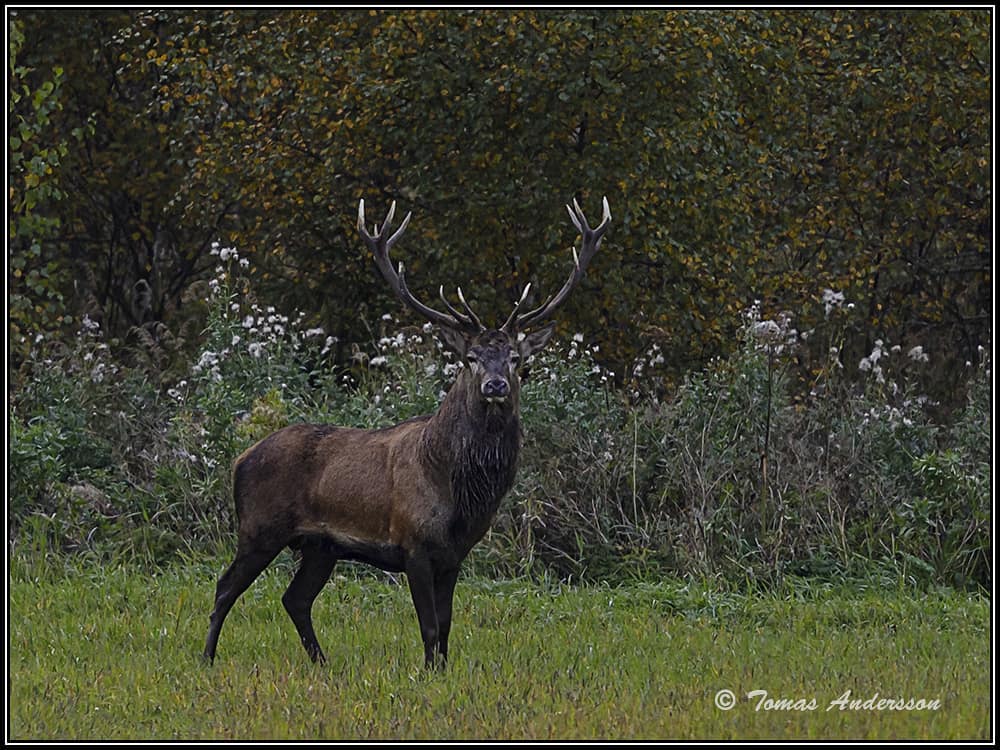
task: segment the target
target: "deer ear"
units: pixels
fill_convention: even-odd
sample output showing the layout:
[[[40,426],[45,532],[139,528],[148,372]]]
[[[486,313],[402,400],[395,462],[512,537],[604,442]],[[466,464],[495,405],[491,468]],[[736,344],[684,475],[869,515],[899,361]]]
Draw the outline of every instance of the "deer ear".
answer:
[[[457,355],[460,360],[465,358],[469,343],[467,337],[463,334],[455,330],[444,327],[438,327],[438,333],[440,338],[446,347]]]
[[[542,328],[531,333],[526,334],[522,340],[518,342],[518,350],[523,361],[546,346],[553,334],[555,329],[555,323],[553,322]]]

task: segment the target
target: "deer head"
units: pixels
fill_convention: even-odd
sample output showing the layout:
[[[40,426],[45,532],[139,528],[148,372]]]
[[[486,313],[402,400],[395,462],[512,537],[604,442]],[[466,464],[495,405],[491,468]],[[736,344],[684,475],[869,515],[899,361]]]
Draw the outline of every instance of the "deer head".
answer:
[[[460,287],[456,290],[462,311],[450,303],[444,293],[443,286],[439,287],[439,297],[447,312],[431,308],[414,297],[406,286],[404,267],[401,262],[395,269],[389,257],[389,251],[406,229],[412,214],[408,213],[398,228],[392,233],[391,225],[395,212],[394,200],[380,228],[377,224],[372,234],[366,229],[363,199],[359,203],[358,226],[360,234],[373,253],[377,267],[402,302],[439,327],[441,337],[446,346],[464,360],[484,402],[491,404],[501,404],[517,396],[517,365],[548,344],[554,330],[554,323],[538,327],[566,298],[583,277],[586,269],[599,247],[612,218],[606,196],[603,200],[603,221],[595,228],[591,228],[576,200],[567,207],[571,220],[583,237],[580,254],[573,248],[573,269],[560,291],[529,312],[520,311],[530,292],[531,284],[526,285],[507,320],[499,328],[488,329],[471,308]]]

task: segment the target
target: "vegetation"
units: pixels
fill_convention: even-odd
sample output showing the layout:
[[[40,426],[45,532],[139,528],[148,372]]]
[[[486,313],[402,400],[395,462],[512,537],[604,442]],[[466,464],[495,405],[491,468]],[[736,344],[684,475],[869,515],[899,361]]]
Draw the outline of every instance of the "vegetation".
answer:
[[[560,204],[577,195],[587,208],[608,193],[615,223],[584,284],[560,314],[562,348],[537,363],[525,394],[526,456],[519,484],[481,561],[496,569],[598,579],[662,566],[674,572],[779,578],[789,572],[839,573],[884,564],[907,576],[962,586],[988,583],[990,457],[989,11],[655,11],[16,10],[9,14],[11,440],[12,544],[166,561],[183,551],[215,551],[231,530],[227,469],[234,455],[270,430],[302,419],[373,427],[433,409],[450,380],[430,333],[384,319],[397,305],[362,250],[353,221],[358,198],[394,200],[417,214],[402,255],[417,294],[438,283],[474,285],[477,307],[505,315],[527,281],[538,295],[555,288],[566,272],[571,238]]]
[[[826,588],[792,582],[776,592],[739,593],[689,584],[653,583],[623,587],[566,587],[515,580],[498,583],[460,579],[452,663],[445,672],[423,671],[417,626],[404,584],[339,575],[316,602],[316,623],[331,662],[321,668],[309,662],[279,601],[291,571],[271,569],[234,608],[212,669],[199,663],[216,570],[195,565],[150,576],[120,567],[14,569],[10,597],[10,739],[354,740],[369,739],[764,739],[988,739],[990,728],[989,604],[978,597],[953,593]],[[940,700],[938,710],[826,709],[849,690],[852,699]],[[754,690],[766,690],[771,698],[816,699],[816,711],[757,708],[761,698],[746,698]],[[713,697],[725,688],[739,696],[731,711],[718,710]]]
[[[947,428],[934,422],[926,400],[911,391],[923,352],[876,348],[865,360],[864,381],[853,384],[833,356],[808,394],[794,393],[790,362],[802,338],[787,319],[762,321],[755,306],[744,317],[739,350],[687,378],[669,400],[638,391],[621,394],[578,334],[530,364],[522,394],[525,446],[517,482],[474,563],[481,571],[509,575],[552,573],[571,580],[640,579],[659,571],[775,583],[788,574],[843,578],[877,571],[928,584],[987,587],[991,584],[989,409],[990,360],[985,351],[972,371],[968,402]],[[321,329],[303,329],[302,315],[287,315],[255,302],[246,278],[251,271],[235,249],[216,247],[218,274],[205,286],[208,326],[187,376],[165,391],[155,383],[162,371],[155,343],[142,365],[118,370],[97,323],[87,319],[70,347],[41,341],[29,358],[30,374],[14,403],[9,467],[14,547],[32,556],[68,551],[108,559],[124,556],[157,566],[187,555],[229,553],[234,525],[229,473],[232,459],[252,443],[290,422],[309,421],[368,427],[384,426],[435,409],[458,366],[427,328],[405,328],[390,318],[369,352],[357,349],[352,372],[332,368],[333,339]],[[813,334],[837,339],[839,310],[830,309],[828,324]],[[661,356],[654,348],[634,366],[637,377]]]
[[[211,242],[238,246],[254,263],[255,282],[272,305],[307,311],[308,321],[335,334],[340,363],[394,301],[360,252],[353,217],[358,198],[395,200],[419,217],[406,239],[408,277],[420,296],[461,283],[483,308],[505,315],[528,280],[539,295],[562,280],[573,239],[561,205],[577,195],[586,210],[607,194],[617,219],[586,284],[565,310],[562,333],[581,332],[601,345],[600,360],[618,376],[654,342],[664,355],[660,376],[665,387],[734,349],[740,313],[759,298],[766,316],[801,309],[800,330],[814,327],[825,288],[852,300],[844,331],[844,364],[868,355],[876,339],[932,352],[928,394],[950,403],[978,346],[989,343],[990,307],[990,10],[493,11],[225,10],[18,10],[11,15],[13,88],[12,118],[26,135],[13,150],[13,240],[12,337],[15,364],[32,347],[36,332],[72,332],[72,323],[88,313],[113,338],[135,342],[139,333],[194,347],[201,320],[189,294],[212,273]],[[827,351],[807,341],[799,356],[807,374],[822,368]]]

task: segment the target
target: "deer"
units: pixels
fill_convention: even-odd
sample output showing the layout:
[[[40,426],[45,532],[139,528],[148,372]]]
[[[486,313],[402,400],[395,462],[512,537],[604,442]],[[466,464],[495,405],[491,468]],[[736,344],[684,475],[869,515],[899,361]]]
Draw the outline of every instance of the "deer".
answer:
[[[370,430],[321,424],[295,423],[266,436],[235,459],[231,475],[238,536],[235,558],[218,580],[203,658],[213,664],[221,628],[232,606],[285,547],[299,556],[299,566],[281,599],[312,662],[327,663],[312,623],[312,606],[339,560],[362,562],[392,573],[405,573],[423,644],[425,667],[443,667],[447,661],[454,589],[463,560],[486,533],[515,478],[521,442],[519,366],[550,342],[556,323],[540,326],[580,283],[612,220],[606,196],[601,224],[591,229],[576,199],[566,210],[582,238],[580,253],[573,246],[573,268],[560,290],[532,310],[521,311],[532,285],[526,285],[508,318],[498,329],[485,326],[458,287],[459,311],[438,287],[445,313],[421,302],[407,288],[403,263],[394,268],[388,253],[408,227],[412,212],[391,232],[396,205],[393,201],[381,226],[367,231],[363,198],[359,203],[357,228],[381,275],[401,302],[437,327],[441,341],[463,365],[435,413],[412,418],[390,427]]]

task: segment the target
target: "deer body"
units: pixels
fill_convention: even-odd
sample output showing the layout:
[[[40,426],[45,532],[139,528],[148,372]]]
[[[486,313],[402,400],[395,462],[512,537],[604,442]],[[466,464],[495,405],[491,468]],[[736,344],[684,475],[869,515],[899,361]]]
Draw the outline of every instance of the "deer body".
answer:
[[[339,559],[360,561],[391,572],[405,572],[419,622],[427,666],[447,658],[453,592],[462,561],[487,531],[503,498],[515,480],[520,443],[518,362],[544,346],[552,335],[552,326],[518,337],[518,331],[549,313],[577,282],[611,217],[605,200],[605,218],[598,230],[590,230],[580,212],[574,219],[584,236],[584,261],[576,258],[575,270],[558,295],[530,313],[516,314],[527,295],[527,288],[507,322],[500,329],[485,329],[458,291],[467,314],[460,313],[441,296],[450,312],[447,316],[416,301],[388,262],[388,249],[406,227],[409,216],[391,238],[364,230],[362,202],[359,229],[373,250],[379,268],[403,301],[441,326],[442,339],[466,363],[437,411],[377,431],[305,423],[282,428],[251,447],[233,462],[233,490],[239,529],[236,558],[219,580],[204,655],[213,661],[222,624],[235,601],[286,546],[301,553],[301,566],[281,599],[313,661],[326,661],[312,626],[311,607]],[[392,209],[382,229],[391,223]]]
[[[234,463],[233,480],[240,536],[251,539],[284,537],[293,547],[315,538],[325,538],[341,559],[357,559],[391,572],[402,572],[406,556],[421,546],[438,547],[436,555],[463,558],[485,533],[503,497],[513,483],[520,444],[520,424],[513,408],[496,408],[469,416],[461,403],[469,385],[460,377],[436,414],[418,417],[388,428],[368,430],[308,424],[292,425],[276,432],[245,451]],[[275,519],[283,519],[282,527],[275,527]]]

